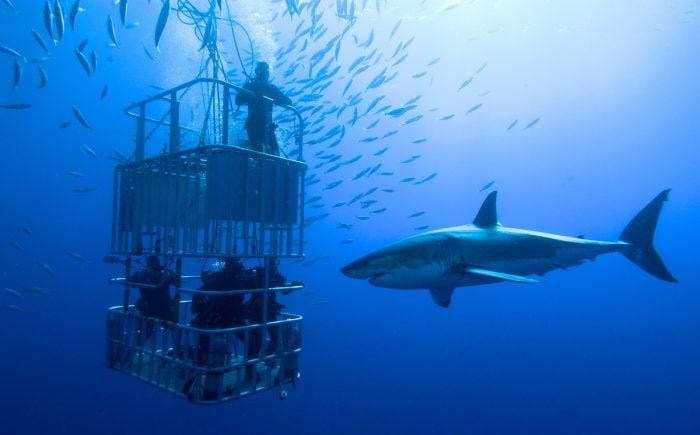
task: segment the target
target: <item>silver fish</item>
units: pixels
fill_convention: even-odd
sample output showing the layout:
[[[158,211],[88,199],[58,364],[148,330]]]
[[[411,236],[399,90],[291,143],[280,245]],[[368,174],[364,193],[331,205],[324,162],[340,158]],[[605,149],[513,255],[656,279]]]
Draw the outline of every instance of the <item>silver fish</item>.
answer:
[[[29,61],[31,63],[37,64],[38,63],[42,63],[52,58],[49,56],[42,56],[40,57],[31,58]]]
[[[88,264],[92,262],[80,254],[75,252],[69,252],[71,251],[67,252],[67,255],[77,261]]]
[[[38,286],[34,286],[30,287],[25,287],[20,290],[24,293],[37,293],[46,295],[50,295],[51,293],[43,288]]]
[[[54,269],[47,264],[43,262],[37,262],[38,266],[44,271],[49,274],[53,276],[56,276]]]
[[[112,42],[114,46],[118,46],[117,38],[116,33],[114,26],[113,20],[112,20],[111,16],[108,16],[107,23],[107,29],[110,39]]]
[[[525,126],[523,129],[524,130],[528,129],[532,127],[539,122],[541,118],[539,117],[538,117]]]
[[[14,104],[0,104],[0,108],[4,109],[13,110],[23,110],[31,108],[31,104],[25,103],[16,103]]]
[[[38,45],[43,49],[48,56],[49,53],[48,47],[42,37],[36,30],[32,29],[31,32]]]
[[[327,184],[323,189],[324,190],[329,190],[334,188],[341,184],[344,181],[342,180],[337,180]]]
[[[18,51],[4,45],[0,44],[0,52],[22,59],[24,58]]]
[[[96,71],[97,67],[97,59],[95,50],[93,50],[91,51],[90,60],[90,65],[92,69],[92,70],[93,75]]]
[[[38,66],[38,69],[40,81],[39,88],[42,88],[46,86],[47,84],[47,78],[46,74],[44,70],[41,66]]]
[[[435,172],[431,174],[424,178],[419,181],[418,181],[413,184],[422,184],[434,178],[437,174],[437,172]]]
[[[22,72],[22,68],[20,62],[19,64],[19,60],[15,60],[14,64],[13,73],[13,90],[16,89],[19,84],[21,78]]]
[[[458,90],[460,90],[464,88],[465,87],[470,84],[473,79],[473,77],[469,77],[471,78],[466,79],[460,86]]]
[[[126,21],[127,10],[128,4],[127,0],[120,0],[119,3],[119,7],[120,19],[123,27],[125,25]]]
[[[83,145],[83,148],[85,152],[94,158],[97,159],[98,157],[94,150],[93,150],[89,147],[87,145]]]
[[[164,0],[156,25],[154,42],[156,47],[157,48],[169,16],[170,8],[170,0]]]
[[[72,189],[72,192],[77,193],[87,193],[95,191],[98,188],[94,187],[76,187]]]
[[[494,179],[483,186],[479,191],[480,192],[482,192],[488,189],[492,186],[494,185],[495,181]]]
[[[44,24],[47,31],[51,39],[55,41],[53,30],[54,17],[50,1],[46,0],[44,10]]]
[[[376,152],[377,153],[371,154],[374,156],[380,156],[386,152],[389,148],[390,147],[385,147]]]
[[[23,297],[23,295],[16,290],[8,287],[5,287],[4,290],[10,294],[17,297]]]
[[[479,109],[482,105],[482,103],[479,103],[469,109],[466,113],[467,114],[469,114]]]
[[[82,113],[80,111],[75,105],[72,105],[72,109],[74,114],[76,118],[79,122],[81,124],[85,127],[92,130],[92,128],[86,120]]]
[[[154,57],[144,45],[143,47],[144,51],[147,56],[151,61],[155,61],[155,59]]]
[[[88,77],[91,75],[91,68],[88,60],[81,50],[78,48],[75,49],[75,54],[79,61],[82,67],[85,71]]]
[[[65,22],[63,9],[61,4],[59,0],[55,0],[54,5],[54,20],[56,28],[57,41],[61,40],[63,36],[65,28]]]
[[[475,71],[474,75],[478,74],[483,71],[486,67],[488,63],[489,62],[485,62]]]
[[[76,0],[73,4],[69,13],[69,23],[70,25],[72,30],[75,30],[75,26],[76,20],[78,14],[81,10],[80,4],[80,0]]]

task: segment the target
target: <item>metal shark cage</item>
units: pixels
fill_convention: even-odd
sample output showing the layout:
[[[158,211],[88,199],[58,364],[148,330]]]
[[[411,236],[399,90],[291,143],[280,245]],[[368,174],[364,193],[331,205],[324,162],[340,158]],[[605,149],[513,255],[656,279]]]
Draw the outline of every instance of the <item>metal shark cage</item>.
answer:
[[[109,281],[124,287],[123,304],[107,309],[106,362],[109,368],[126,373],[165,390],[198,403],[219,403],[296,381],[298,374],[298,358],[301,351],[302,316],[288,313],[269,318],[268,308],[273,293],[300,290],[304,285],[271,285],[270,272],[276,260],[303,257],[304,181],[306,166],[302,159],[302,118],[296,110],[287,106],[274,106],[274,121],[281,146],[293,141],[295,159],[254,151],[248,148],[241,127],[245,118],[239,109],[233,111],[232,97],[247,90],[220,80],[199,78],[131,105],[124,110],[127,115],[136,119],[135,149],[132,157],[115,168],[110,262],[123,264],[124,276]],[[199,276],[183,276],[183,263],[201,261],[209,258],[256,259],[264,264],[264,277],[259,288],[208,291],[185,287],[184,283]],[[133,281],[133,272],[143,256],[156,256],[165,266],[174,265],[175,297],[171,300],[175,321],[143,316],[130,300],[130,288],[149,289],[157,286]],[[192,297],[222,298],[257,293],[265,295],[259,322],[247,320],[231,328],[207,329],[192,326]],[[146,156],[146,144],[158,144],[155,155]],[[252,340],[261,340],[259,353],[251,354]]]

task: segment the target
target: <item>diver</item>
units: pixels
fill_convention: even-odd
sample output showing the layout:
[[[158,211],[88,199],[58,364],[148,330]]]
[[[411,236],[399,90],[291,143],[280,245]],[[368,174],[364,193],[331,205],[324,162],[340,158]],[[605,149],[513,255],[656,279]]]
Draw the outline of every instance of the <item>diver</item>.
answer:
[[[194,294],[192,300],[191,309],[194,316],[190,324],[193,327],[207,330],[231,328],[245,325],[243,302],[244,295],[240,294],[215,296]],[[202,285],[199,290],[216,291],[241,290],[241,278],[246,269],[238,258],[229,257],[223,260],[223,267],[217,271],[203,271],[201,275]],[[213,350],[224,345],[220,337],[212,342],[211,333],[207,332],[198,333],[197,344],[196,363],[200,365],[217,365],[222,362],[216,359],[220,352]]]
[[[195,293],[192,298],[191,309],[194,316],[190,324],[194,328],[210,330],[231,328],[246,325],[243,310],[243,294],[204,295]],[[193,359],[197,365],[219,368],[225,365],[228,353],[229,333],[215,334],[208,331],[197,331],[196,340],[196,353]],[[245,269],[240,259],[232,257],[223,259],[223,265],[220,270],[212,271],[202,271],[201,276],[202,283],[200,290],[225,292],[242,288],[242,279]],[[222,373],[212,372],[207,374],[202,397],[206,400],[215,400],[219,398],[219,391],[218,387]],[[196,376],[192,376],[183,386],[183,394],[190,398],[192,397],[192,389]]]
[[[195,294],[192,300],[192,313],[196,315],[191,322],[191,326],[204,329],[220,329],[244,325],[243,312],[243,295],[206,296]],[[245,269],[239,258],[224,258],[224,264],[220,271],[203,271],[201,275],[202,285],[200,290],[238,290],[242,288],[241,281]]]
[[[138,311],[143,317],[148,318],[147,323],[145,340],[149,339],[153,331],[153,319],[158,319],[163,321],[172,322],[176,321],[175,311],[173,308],[173,300],[170,295],[170,286],[176,283],[174,272],[161,266],[158,255],[149,255],[146,260],[146,265],[145,269],[137,271],[131,276],[130,281],[134,283],[147,284],[144,286],[138,286],[140,296],[135,305]]]
[[[269,291],[267,292],[259,292],[253,293],[244,306],[247,319],[250,325],[262,324],[264,320],[264,309],[265,299],[267,296],[267,322],[273,322],[277,320],[279,315],[285,307],[285,306],[277,302],[277,291]],[[263,342],[263,328],[256,328],[250,330],[250,340],[248,346],[248,358],[258,358]],[[287,285],[286,278],[278,271],[279,260],[273,258],[270,264],[269,283],[269,287],[278,287]],[[278,327],[267,328],[270,339],[269,345],[264,351],[264,356],[272,355],[277,351],[277,347],[279,331]],[[255,288],[263,289],[265,285],[265,267],[256,267],[251,270],[255,277]],[[282,292],[286,295],[290,292]]]
[[[269,82],[269,65],[264,62],[258,62],[255,69],[255,75],[251,81],[245,83],[243,88],[250,92],[239,92],[236,96],[235,101],[238,106],[248,104],[248,116],[245,122],[246,129],[251,148],[256,151],[260,151],[279,156],[280,152],[275,133],[277,125],[272,122],[272,103],[291,106],[293,102],[283,94],[279,88]]]

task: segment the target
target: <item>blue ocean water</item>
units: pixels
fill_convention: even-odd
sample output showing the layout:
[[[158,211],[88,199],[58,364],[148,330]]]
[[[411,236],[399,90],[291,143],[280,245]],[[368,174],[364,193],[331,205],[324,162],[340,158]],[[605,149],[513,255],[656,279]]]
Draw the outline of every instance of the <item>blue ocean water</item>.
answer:
[[[700,67],[698,1],[571,1],[300,1],[300,13],[290,16],[282,1],[227,1],[234,16],[250,32],[256,57],[271,63],[273,83],[293,95],[324,66],[340,68],[316,101],[303,102],[307,89],[292,98],[297,108],[324,106],[304,112],[309,125],[335,106],[340,107],[313,127],[325,128],[304,138],[309,142],[342,125],[346,134],[336,146],[327,148],[338,136],[304,147],[304,158],[320,182],[307,186],[307,197],[322,196],[306,210],[307,217],[328,214],[306,228],[306,262],[283,261],[282,273],[305,283],[307,291],[281,299],[289,311],[305,316],[300,380],[282,402],[276,389],[218,406],[198,406],[104,367],[105,307],[121,303],[121,291],[106,281],[120,271],[100,260],[109,253],[112,212],[113,149],[130,156],[136,124],[121,112],[126,105],[193,78],[201,68],[202,52],[193,31],[172,12],[157,51],[153,37],[162,2],[130,0],[125,27],[114,2],[80,2],[84,9],[55,46],[44,28],[43,1],[0,1],[0,44],[19,52],[23,58],[0,52],[0,105],[31,104],[26,110],[0,109],[1,137],[0,286],[19,292],[0,291],[0,434],[73,433],[695,433],[700,432],[700,336],[698,278],[692,274],[699,219]],[[499,190],[499,217],[505,226],[615,241],[628,221],[660,191],[672,188],[657,227],[655,245],[679,285],[658,280],[615,253],[569,270],[552,272],[533,285],[507,283],[457,289],[449,309],[435,306],[428,292],[381,289],[343,276],[338,269],[360,256],[419,231],[471,223],[487,192]],[[239,85],[243,81],[229,28],[219,26],[220,49]],[[84,39],[97,56],[97,68],[88,78],[74,52]],[[331,172],[331,164],[314,168],[331,154],[360,159]],[[32,36],[33,28],[50,44],[48,60]],[[353,204],[332,206],[376,187],[377,191]],[[119,44],[112,48],[106,22],[112,16]],[[78,107],[92,129],[80,125],[71,106]],[[47,72],[47,86],[39,88],[39,65]],[[353,179],[360,171],[380,165],[373,174]],[[315,64],[312,59],[332,41],[329,51]],[[22,70],[15,88],[15,60]],[[50,294],[25,291],[38,286]],[[66,253],[79,253],[89,264]],[[367,197],[377,201],[362,209]],[[74,3],[62,2],[67,14]]]

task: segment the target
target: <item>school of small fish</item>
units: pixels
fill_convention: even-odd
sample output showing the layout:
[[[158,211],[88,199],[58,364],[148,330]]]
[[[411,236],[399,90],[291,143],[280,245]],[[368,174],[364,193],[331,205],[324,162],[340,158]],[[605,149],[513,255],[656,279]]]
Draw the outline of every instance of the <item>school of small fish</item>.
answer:
[[[467,100],[462,111],[441,113],[438,108],[425,108],[420,92],[396,101],[396,91],[387,89],[397,77],[428,85],[439,73],[439,65],[445,60],[439,56],[417,61],[410,49],[416,37],[409,35],[411,17],[407,15],[390,26],[391,31],[361,30],[357,25],[366,16],[379,20],[388,0],[376,0],[370,7],[367,0],[339,0],[335,2],[287,0],[269,20],[270,27],[291,29],[274,35],[279,46],[272,59],[264,59],[274,67],[272,79],[292,101],[305,120],[304,140],[305,160],[308,165],[305,183],[305,228],[332,216],[347,216],[338,223],[340,245],[351,245],[355,239],[347,234],[354,225],[395,213],[386,201],[398,190],[427,183],[439,176],[437,171],[417,169],[413,163],[429,152],[428,137],[411,137],[426,120],[453,122],[486,110],[488,90],[480,93],[477,101]],[[86,33],[79,38],[80,44],[69,49],[75,65],[75,80],[110,80],[98,68],[98,59],[110,59],[109,50],[123,50],[127,40],[125,31],[143,31],[145,36],[132,56],[142,56],[146,62],[157,62],[165,54],[165,43],[172,36],[174,21],[192,5],[189,1],[160,0],[149,5],[157,18],[148,27],[145,20],[133,19],[128,0],[115,0],[112,11],[104,16],[101,38]],[[12,47],[12,41],[0,41],[0,56],[11,59],[11,81],[13,90],[33,86],[27,76],[37,73],[36,87],[42,89],[54,86],[50,79],[52,57],[60,44],[67,44],[66,32],[82,32],[81,15],[92,13],[80,1],[46,0],[33,28],[27,29],[26,38],[33,41],[36,53],[23,53]],[[197,23],[201,51],[215,52],[225,60],[227,78],[236,85],[245,81],[244,64],[253,64],[254,52],[244,51],[241,63],[223,49],[223,31],[229,24],[222,19],[229,2],[211,0],[211,11]],[[82,102],[65,103],[58,129],[83,128],[86,135],[99,129],[99,114],[79,108]],[[454,98],[466,98],[464,94],[479,86],[480,76],[487,70],[488,62],[477,61],[454,86]],[[66,175],[80,184],[70,188],[75,194],[89,194],[97,189],[86,181],[85,171],[71,170]],[[32,101],[0,101],[0,109],[19,113],[32,109]],[[91,160],[110,154],[90,144],[77,144]],[[426,211],[416,210],[407,216],[418,232],[429,227],[418,222]],[[51,278],[57,274],[51,265],[42,261],[34,261],[38,268]],[[131,159],[114,149],[108,157],[118,163],[126,163]],[[109,83],[100,84],[101,93],[95,96],[97,103],[109,97]],[[541,117],[523,121],[526,131],[541,123]],[[79,254],[70,250],[68,257],[80,263],[90,262]],[[24,248],[16,239],[9,244],[20,254]],[[294,159],[300,150],[285,148],[286,155]],[[442,14],[460,5],[455,3],[436,11]],[[518,124],[515,118],[503,130],[508,133]],[[411,70],[406,66],[409,59],[422,68]],[[424,10],[429,7],[424,0],[420,5]],[[494,184],[492,180],[482,191]]]

